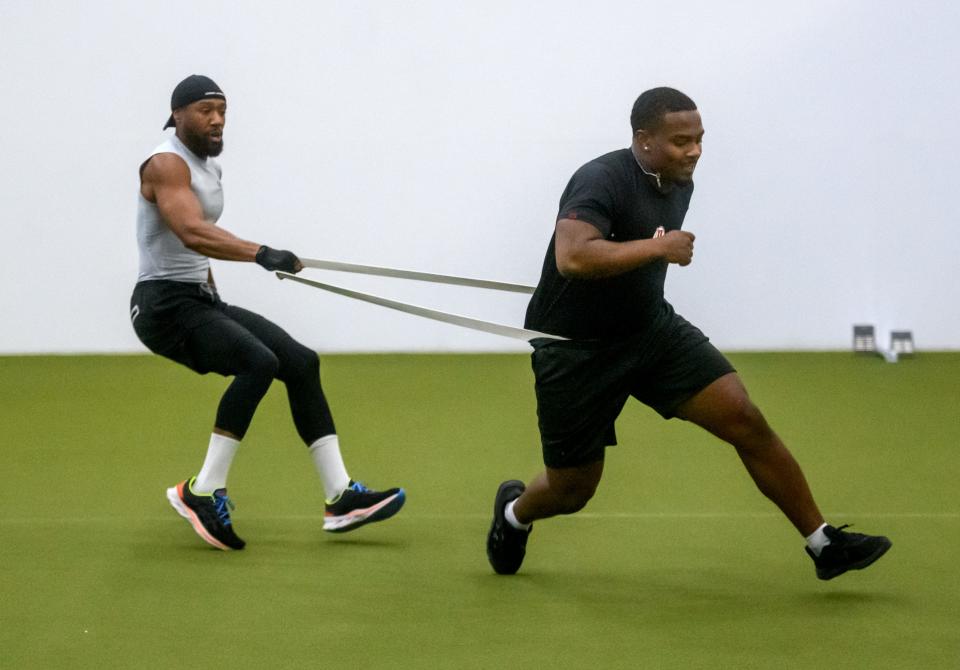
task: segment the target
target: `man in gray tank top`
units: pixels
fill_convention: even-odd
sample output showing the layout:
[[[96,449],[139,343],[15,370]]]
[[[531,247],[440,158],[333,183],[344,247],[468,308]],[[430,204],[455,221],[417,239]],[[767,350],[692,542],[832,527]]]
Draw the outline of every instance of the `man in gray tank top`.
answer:
[[[213,372],[234,378],[220,400],[206,455],[199,473],[166,490],[169,502],[204,541],[222,550],[242,549],[245,543],[234,531],[230,514],[233,505],[226,493],[227,474],[258,405],[274,378],[285,383],[295,427],[309,450],[324,488],[326,502],[323,527],[327,532],[345,532],[393,516],[406,502],[403,488],[374,491],[351,479],[344,465],[331,412],[320,383],[318,355],[264,317],[221,300],[213,280],[209,258],[257,263],[269,271],[299,272],[303,267],[295,254],[241,239],[216,224],[224,207],[220,165],[213,159],[222,152],[226,109],[225,94],[209,77],[192,74],[177,85],[170,100],[172,113],[163,129],[173,127],[176,133],[156,148],[140,166],[141,182],[137,214],[137,237],[140,260],[138,278],[130,303],[130,318],[139,340],[152,351],[202,374]]]

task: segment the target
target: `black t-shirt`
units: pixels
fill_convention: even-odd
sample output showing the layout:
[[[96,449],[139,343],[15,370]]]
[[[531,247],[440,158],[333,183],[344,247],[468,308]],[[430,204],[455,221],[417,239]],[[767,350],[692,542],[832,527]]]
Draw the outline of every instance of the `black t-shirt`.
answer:
[[[545,258],[540,281],[527,309],[524,327],[573,339],[613,339],[640,333],[655,326],[663,315],[672,311],[664,298],[663,289],[668,262],[655,262],[614,277],[591,280],[568,279],[561,276],[556,266],[555,235],[551,239]],[[557,221],[565,218],[585,221],[596,227],[607,240],[617,242],[652,238],[661,225],[666,232],[681,229],[693,190],[693,183],[680,185],[667,182],[659,189],[655,179],[642,172],[629,148],[611,152],[587,163],[574,174],[561,197]]]

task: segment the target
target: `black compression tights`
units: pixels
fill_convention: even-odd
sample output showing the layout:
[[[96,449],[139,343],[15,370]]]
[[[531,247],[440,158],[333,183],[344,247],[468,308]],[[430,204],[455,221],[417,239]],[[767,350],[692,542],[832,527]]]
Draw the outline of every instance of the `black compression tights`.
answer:
[[[241,439],[246,433],[258,405],[275,377],[285,383],[295,427],[305,444],[310,445],[318,438],[336,432],[330,409],[321,387],[317,354],[292,338],[282,329],[263,317],[239,307],[226,304],[223,311],[229,318],[209,322],[192,331],[187,344],[190,353],[199,368],[235,378],[222,396],[218,409],[215,427]]]

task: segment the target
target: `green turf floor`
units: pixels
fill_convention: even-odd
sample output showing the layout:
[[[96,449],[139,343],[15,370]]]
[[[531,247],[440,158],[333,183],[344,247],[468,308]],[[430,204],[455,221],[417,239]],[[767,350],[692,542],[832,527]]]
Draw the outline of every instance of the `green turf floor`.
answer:
[[[8,668],[604,668],[960,668],[960,452],[960,354],[926,354],[894,365],[849,354],[742,354],[731,356],[756,400],[800,461],[829,520],[892,537],[894,549],[871,569],[820,583],[794,531],[755,489],[732,451],[686,423],[666,422],[631,400],[618,425],[621,445],[609,451],[604,483],[587,509],[576,516],[537,523],[520,575],[495,577],[486,563],[484,544],[494,489],[505,478],[528,479],[540,466],[532,383],[526,355],[324,356],[323,377],[352,475],[375,487],[405,485],[409,502],[395,520],[335,537],[320,532],[321,494],[313,467],[292,426],[281,384],[270,389],[235,463],[230,483],[236,528],[249,543],[245,551],[224,553],[207,548],[167,505],[163,489],[195,472],[201,462],[223,378],[198,376],[155,357],[5,357],[0,362],[0,666]]]

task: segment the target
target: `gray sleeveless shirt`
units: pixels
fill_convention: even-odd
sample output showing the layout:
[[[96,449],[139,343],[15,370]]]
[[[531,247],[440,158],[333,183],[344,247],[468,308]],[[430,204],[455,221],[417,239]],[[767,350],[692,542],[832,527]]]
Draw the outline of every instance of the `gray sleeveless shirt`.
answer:
[[[138,192],[137,227],[137,237],[139,252],[139,268],[138,281],[160,279],[194,283],[203,283],[207,281],[209,268],[209,258],[187,248],[164,221],[156,205],[147,200]],[[150,157],[160,153],[173,153],[179,156],[186,162],[191,174],[191,188],[201,204],[204,217],[211,223],[216,223],[223,211],[223,193],[220,179],[221,169],[218,163],[211,158],[201,159],[191,152],[175,134],[151,152]]]

